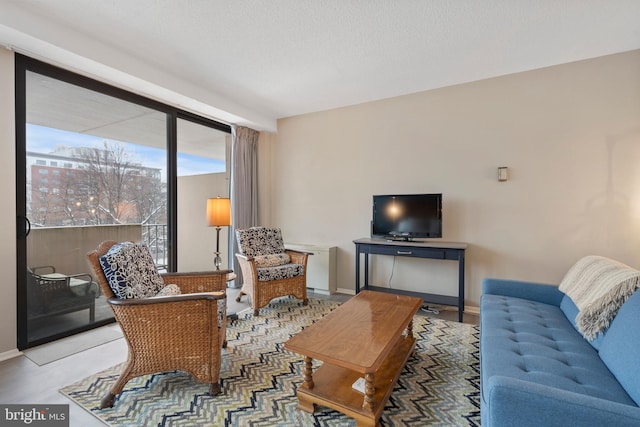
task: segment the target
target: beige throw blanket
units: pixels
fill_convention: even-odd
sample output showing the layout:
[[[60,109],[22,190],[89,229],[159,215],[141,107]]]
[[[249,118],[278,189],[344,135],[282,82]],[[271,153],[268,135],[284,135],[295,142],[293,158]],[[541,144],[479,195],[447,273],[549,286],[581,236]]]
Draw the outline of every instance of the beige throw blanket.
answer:
[[[590,341],[607,328],[617,313],[620,307],[636,289],[640,288],[640,272],[622,263],[600,256],[588,256],[579,260],[567,273],[560,284],[559,289],[571,298],[578,308],[579,312],[575,320],[579,331]]]

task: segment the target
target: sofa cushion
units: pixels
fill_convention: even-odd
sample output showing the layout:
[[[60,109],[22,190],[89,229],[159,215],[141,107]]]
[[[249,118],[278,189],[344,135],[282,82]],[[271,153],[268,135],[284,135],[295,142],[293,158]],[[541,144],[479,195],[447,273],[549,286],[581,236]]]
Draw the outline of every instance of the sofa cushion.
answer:
[[[259,255],[254,258],[255,264],[257,268],[275,267],[278,266],[288,264],[292,261],[290,257],[287,253],[279,253],[275,254]]]
[[[483,398],[490,379],[496,375],[548,386],[567,391],[604,399],[620,403],[634,405],[632,400],[600,359],[596,351],[573,327],[559,307],[518,298],[495,295],[483,295],[481,304],[481,386]]]
[[[634,401],[640,406],[640,368],[638,370],[640,349],[640,292],[636,291],[623,305],[612,322],[600,346],[600,357]]]
[[[125,242],[113,245],[107,253],[99,258],[100,263],[108,283],[116,297],[124,299],[135,298],[144,298],[155,296],[165,285],[157,270],[146,245]]]

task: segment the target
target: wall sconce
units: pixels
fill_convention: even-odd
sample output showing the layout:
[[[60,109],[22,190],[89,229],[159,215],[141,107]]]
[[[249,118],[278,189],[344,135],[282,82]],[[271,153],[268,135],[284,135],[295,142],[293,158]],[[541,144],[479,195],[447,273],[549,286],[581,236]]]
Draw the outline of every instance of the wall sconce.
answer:
[[[221,261],[219,249],[219,234],[222,226],[231,226],[231,214],[230,199],[217,197],[218,198],[211,198],[207,200],[207,205],[206,214],[208,226],[215,226],[217,234],[216,243],[216,249],[214,263],[216,270],[220,270]]]
[[[499,182],[503,182],[508,180],[508,167],[498,167],[497,172],[498,172],[497,177],[498,175],[498,180]]]

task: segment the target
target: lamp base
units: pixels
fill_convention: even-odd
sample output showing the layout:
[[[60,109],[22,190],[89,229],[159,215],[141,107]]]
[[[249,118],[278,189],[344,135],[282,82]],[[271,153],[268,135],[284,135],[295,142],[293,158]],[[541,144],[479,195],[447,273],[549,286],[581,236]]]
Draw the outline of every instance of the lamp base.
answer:
[[[221,227],[217,225],[216,230],[216,250],[215,254],[214,263],[216,270],[220,270],[220,266],[222,262],[220,255],[219,248],[219,239]]]

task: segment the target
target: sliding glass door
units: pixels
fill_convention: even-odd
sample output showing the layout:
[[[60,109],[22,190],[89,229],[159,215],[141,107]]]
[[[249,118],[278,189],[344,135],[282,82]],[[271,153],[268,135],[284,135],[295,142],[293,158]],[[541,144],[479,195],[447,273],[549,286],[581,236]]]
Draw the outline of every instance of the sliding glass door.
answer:
[[[85,254],[104,240],[143,242],[148,245],[159,271],[177,271],[177,259],[182,259],[185,268],[208,269],[207,260],[197,261],[193,254],[208,252],[211,246],[202,238],[210,230],[193,230],[191,224],[204,224],[206,197],[228,196],[228,137],[230,130],[227,126],[188,114],[138,96],[17,55],[16,82],[17,94],[16,123],[17,144],[18,278],[19,349],[23,349],[112,322],[112,313],[88,267]],[[202,203],[201,209],[183,209],[191,200]]]
[[[231,134],[204,123],[182,119],[177,120],[177,219],[178,252],[177,267],[178,272],[214,270],[214,255],[217,239],[215,227],[208,227],[206,219],[206,203],[208,198],[222,197],[228,199],[230,188],[229,159]],[[220,255],[223,261],[221,268],[228,269],[228,227],[223,227],[220,232]]]

